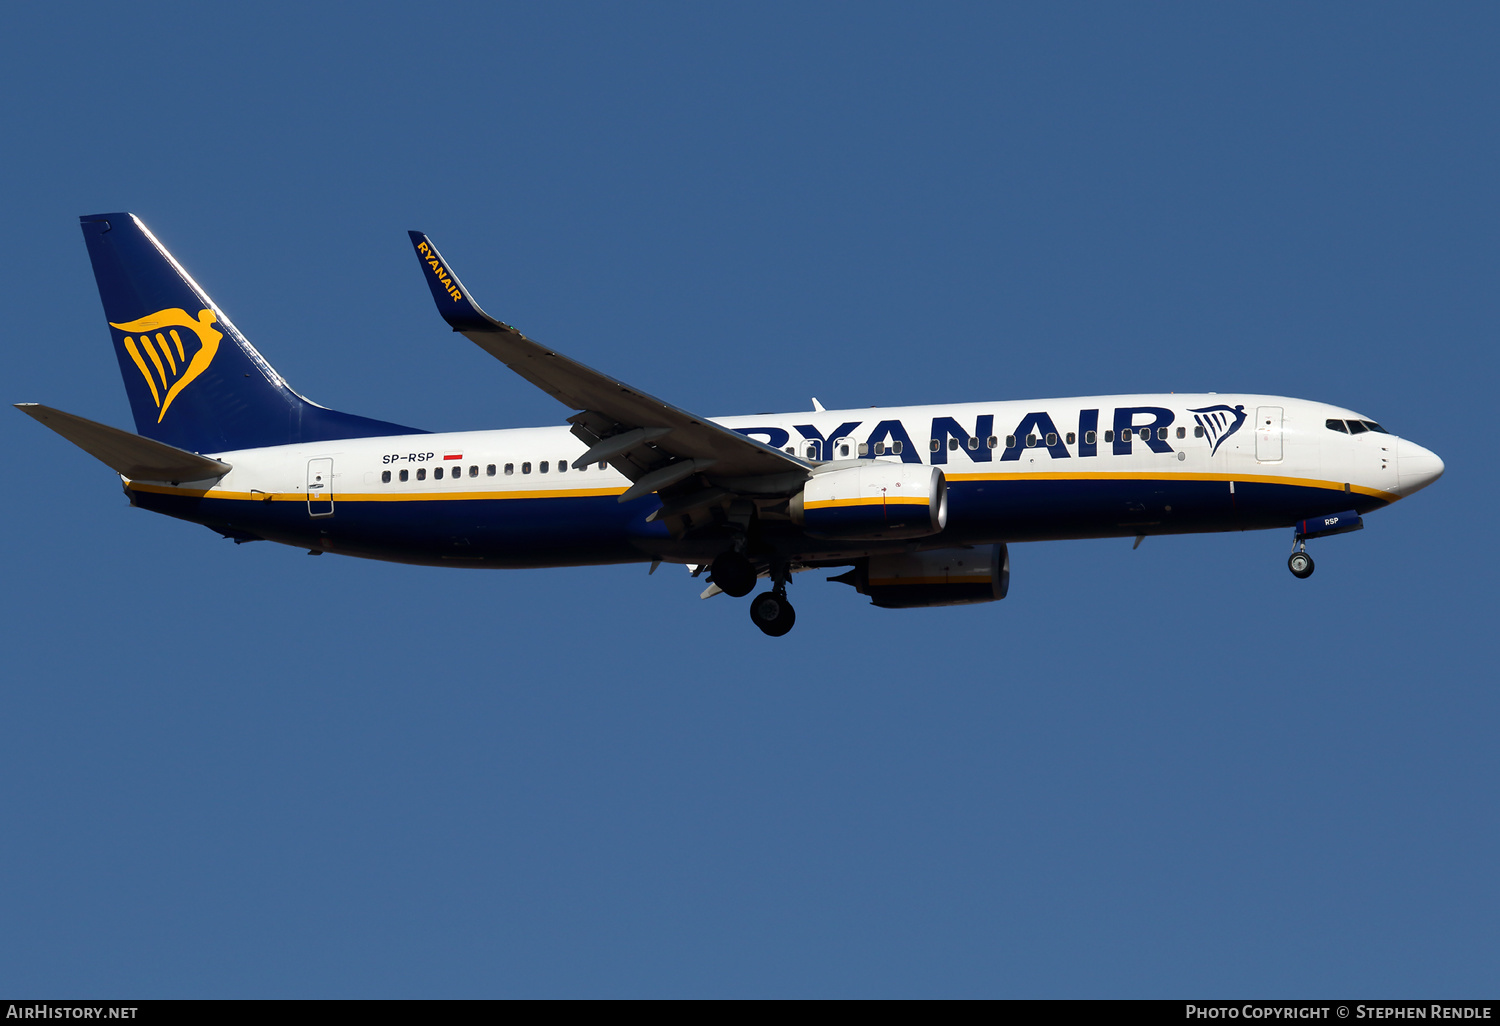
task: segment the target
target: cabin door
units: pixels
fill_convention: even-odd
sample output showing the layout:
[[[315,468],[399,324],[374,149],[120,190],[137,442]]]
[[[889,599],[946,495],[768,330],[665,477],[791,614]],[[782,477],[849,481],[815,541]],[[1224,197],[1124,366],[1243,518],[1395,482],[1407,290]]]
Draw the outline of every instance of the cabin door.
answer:
[[[1256,460],[1262,462],[1274,462],[1283,460],[1283,407],[1258,407],[1256,414]]]
[[[307,492],[308,510],[311,517],[331,516],[334,511],[333,503],[332,474],[333,459],[328,458],[309,459],[307,471]]]

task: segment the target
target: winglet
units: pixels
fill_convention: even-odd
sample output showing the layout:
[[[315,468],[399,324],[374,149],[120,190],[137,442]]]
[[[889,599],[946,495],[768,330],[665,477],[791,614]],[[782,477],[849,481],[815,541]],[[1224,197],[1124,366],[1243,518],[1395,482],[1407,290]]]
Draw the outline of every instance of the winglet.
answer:
[[[466,290],[425,234],[417,231],[408,231],[423,269],[424,277],[428,284],[441,315],[455,331],[492,330],[503,327],[474,303]]]

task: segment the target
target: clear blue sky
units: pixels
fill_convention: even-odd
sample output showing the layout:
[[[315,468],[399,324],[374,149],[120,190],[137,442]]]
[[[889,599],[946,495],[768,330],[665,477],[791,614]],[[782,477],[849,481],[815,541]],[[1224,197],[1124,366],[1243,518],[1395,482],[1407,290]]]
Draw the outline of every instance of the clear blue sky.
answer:
[[[490,311],[570,355],[707,416],[830,407],[1165,390],[1265,391],[1347,404],[1443,455],[1447,477],[1348,536],[1315,543],[1318,574],[1301,583],[1286,572],[1290,532],[1014,546],[1011,598],[994,606],[890,612],[810,573],[795,581],[798,629],[775,641],[673,566],[478,573],[317,558],[128,509],[112,473],[17,412],[0,417],[7,462],[0,620],[0,993],[42,996],[982,995],[997,996],[1494,996],[1500,988],[1500,862],[1494,430],[1496,391],[1500,14],[1493,5],[173,5],[9,4],[0,15],[0,179],[10,223],[0,261],[6,402],[39,401],[125,427],[131,423],[76,216],[125,208],[140,214],[292,384],[326,406],[438,430],[557,424],[569,413],[438,322],[404,232],[427,230]]]

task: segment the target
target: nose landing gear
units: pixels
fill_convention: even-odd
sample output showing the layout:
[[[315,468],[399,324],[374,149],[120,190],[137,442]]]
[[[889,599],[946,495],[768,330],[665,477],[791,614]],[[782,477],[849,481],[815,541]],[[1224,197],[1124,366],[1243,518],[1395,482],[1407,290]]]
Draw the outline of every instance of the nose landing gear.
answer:
[[[1302,548],[1292,553],[1288,560],[1288,566],[1292,574],[1299,579],[1305,579],[1311,576],[1316,566],[1311,556]]]

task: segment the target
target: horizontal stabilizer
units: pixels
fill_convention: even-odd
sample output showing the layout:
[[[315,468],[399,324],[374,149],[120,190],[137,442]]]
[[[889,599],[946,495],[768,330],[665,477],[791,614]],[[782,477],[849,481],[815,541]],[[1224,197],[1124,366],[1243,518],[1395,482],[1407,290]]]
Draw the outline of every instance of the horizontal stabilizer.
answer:
[[[20,411],[40,422],[122,475],[133,480],[172,481],[191,481],[221,478],[232,469],[229,464],[180,449],[170,445],[39,404],[15,404]]]

